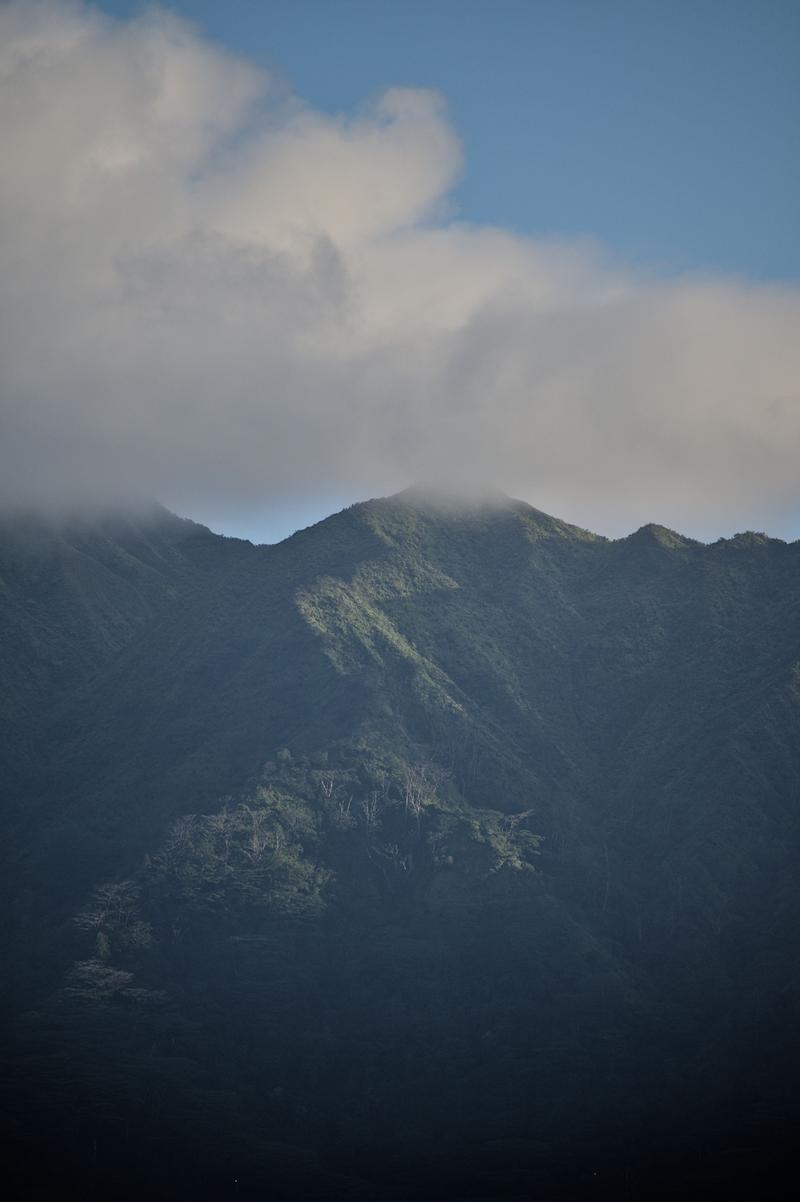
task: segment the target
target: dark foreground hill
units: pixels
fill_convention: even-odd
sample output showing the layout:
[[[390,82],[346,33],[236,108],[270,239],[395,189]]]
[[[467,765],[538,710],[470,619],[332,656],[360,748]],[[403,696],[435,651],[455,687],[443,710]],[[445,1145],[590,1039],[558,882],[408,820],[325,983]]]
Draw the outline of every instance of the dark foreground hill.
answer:
[[[791,1144],[797,1120],[800,883],[800,547],[750,533],[706,547],[655,525],[611,543],[506,498],[459,506],[413,491],[351,508],[272,548],[222,538],[162,511],[54,526],[16,517],[0,527],[4,1020],[3,1139],[15,1199],[406,1199],[737,1198],[793,1196]]]

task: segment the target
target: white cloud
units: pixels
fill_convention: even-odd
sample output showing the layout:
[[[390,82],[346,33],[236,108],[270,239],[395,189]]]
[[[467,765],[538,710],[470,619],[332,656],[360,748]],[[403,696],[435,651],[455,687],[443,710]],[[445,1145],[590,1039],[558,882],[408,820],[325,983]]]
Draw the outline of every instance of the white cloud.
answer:
[[[458,223],[448,215],[448,195],[461,167],[460,147],[440,98],[425,91],[393,90],[354,117],[331,117],[277,93],[264,73],[206,41],[191,27],[160,9],[122,24],[78,3],[11,1],[0,10],[0,475],[7,502],[152,493],[184,509],[262,504],[313,491],[354,497],[392,490],[415,478],[488,479],[545,507],[599,529],[621,529],[655,518],[694,532],[754,525],[782,527],[797,504],[800,436],[800,288],[722,279],[645,277],[610,261],[597,246],[548,242]]]

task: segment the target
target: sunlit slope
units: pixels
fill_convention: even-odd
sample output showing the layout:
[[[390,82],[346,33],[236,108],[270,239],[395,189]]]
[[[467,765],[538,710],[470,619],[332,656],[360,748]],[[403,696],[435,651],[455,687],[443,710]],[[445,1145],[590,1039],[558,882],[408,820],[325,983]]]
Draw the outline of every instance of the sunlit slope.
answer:
[[[104,824],[131,817],[130,795],[147,818],[140,836],[189,803],[209,807],[220,796],[246,787],[281,746],[295,754],[318,753],[344,743],[413,758],[422,752],[446,767],[467,799],[510,811],[535,807],[541,831],[568,844],[573,821],[649,826],[663,804],[674,823],[698,823],[705,806],[725,806],[725,821],[760,822],[750,808],[779,808],[797,768],[798,547],[747,535],[706,548],[655,526],[610,543],[500,496],[468,508],[412,490],[398,497],[355,506],[274,547],[252,548],[160,514],[147,532],[37,548],[37,576],[16,569],[14,604],[24,617],[4,644],[8,664],[6,701],[23,715],[36,685],[37,757],[59,777],[54,819],[74,805],[101,810]]]

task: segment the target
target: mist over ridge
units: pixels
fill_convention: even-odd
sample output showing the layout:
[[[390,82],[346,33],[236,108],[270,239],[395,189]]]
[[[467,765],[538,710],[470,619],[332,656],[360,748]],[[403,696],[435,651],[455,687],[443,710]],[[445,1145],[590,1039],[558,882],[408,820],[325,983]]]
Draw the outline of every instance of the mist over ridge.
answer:
[[[474,485],[416,481],[394,494],[365,497],[328,510],[320,505],[311,507],[318,511],[305,520],[288,520],[284,513],[277,523],[259,508],[260,520],[248,519],[240,514],[227,524],[194,512],[178,513],[158,501],[139,498],[44,502],[0,506],[0,527],[19,537],[21,532],[48,531],[70,535],[81,530],[87,533],[104,530],[113,535],[126,528],[144,528],[181,523],[187,527],[197,527],[224,538],[248,542],[257,547],[276,547],[349,511],[383,503],[426,512],[435,517],[469,520],[471,516],[516,511],[537,514],[561,529],[587,535],[601,542],[620,542],[630,539],[653,540],[666,547],[711,545],[716,542],[747,539],[784,543],[800,540],[784,539],[767,531],[740,530],[708,537],[694,538],[655,521],[646,521],[635,528],[607,533],[551,515],[531,503],[485,483]],[[263,538],[258,527],[271,527],[279,532],[273,537]]]
[[[318,112],[273,84],[268,74],[222,48],[163,8],[119,22],[88,5],[57,0],[14,0],[0,9],[0,134],[7,149],[0,167],[0,416],[0,496],[3,503],[100,502],[117,496],[154,495],[178,511],[251,512],[313,494],[333,496],[390,492],[413,478],[471,479],[475,471],[547,509],[616,534],[646,514],[699,537],[752,525],[796,534],[796,466],[800,444],[800,297],[796,285],[632,269],[592,242],[533,238],[461,222],[447,207],[464,155],[442,97],[425,90],[395,87],[353,115]]]

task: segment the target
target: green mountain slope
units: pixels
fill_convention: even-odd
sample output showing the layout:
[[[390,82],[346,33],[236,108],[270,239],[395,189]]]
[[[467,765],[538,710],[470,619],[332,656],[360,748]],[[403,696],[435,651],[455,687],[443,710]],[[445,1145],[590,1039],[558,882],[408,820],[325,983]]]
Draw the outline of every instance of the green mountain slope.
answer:
[[[747,534],[706,547],[655,525],[611,543],[500,495],[467,505],[417,489],[350,508],[272,548],[226,540],[162,512],[89,530],[6,524],[1,548],[4,678],[6,1009],[12,1033],[5,1090],[13,1160],[45,1194],[181,1197],[528,1197],[748,1196],[776,1163],[794,1115],[792,1029],[797,1016],[798,805],[800,790],[800,546]],[[46,1147],[61,1179],[59,1187],[37,1166]]]
[[[33,516],[5,516],[0,522],[0,652],[4,684],[2,711],[4,769],[39,758],[41,733],[50,715],[99,672],[153,619],[208,577],[223,571],[245,544],[217,538],[204,528],[155,506],[136,515],[113,515],[105,519],[46,522]]]

